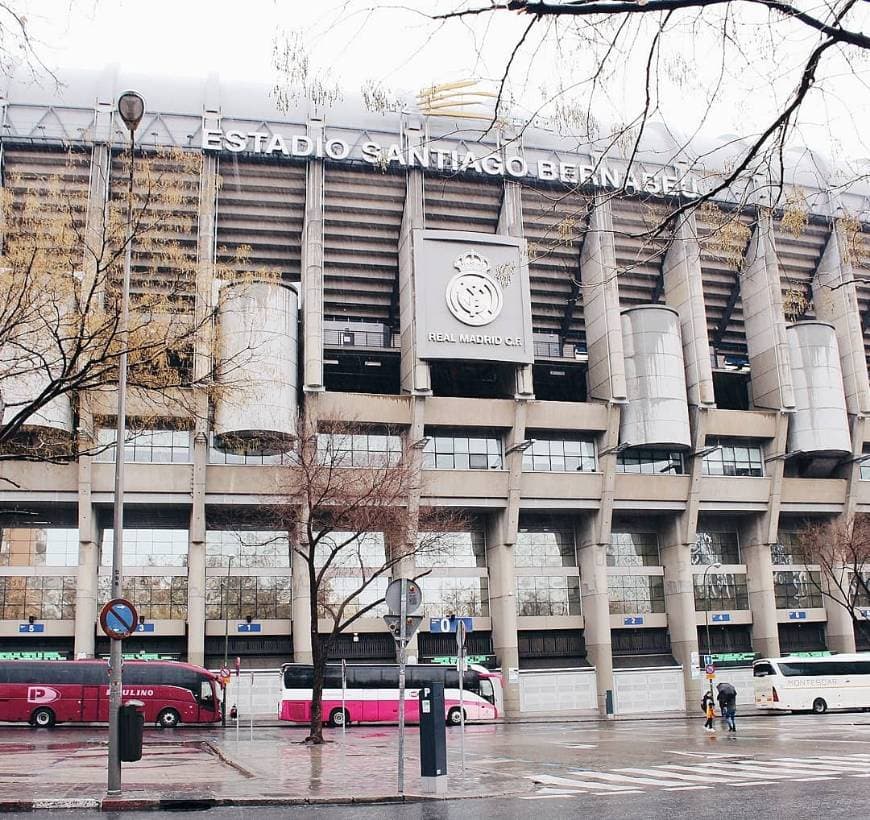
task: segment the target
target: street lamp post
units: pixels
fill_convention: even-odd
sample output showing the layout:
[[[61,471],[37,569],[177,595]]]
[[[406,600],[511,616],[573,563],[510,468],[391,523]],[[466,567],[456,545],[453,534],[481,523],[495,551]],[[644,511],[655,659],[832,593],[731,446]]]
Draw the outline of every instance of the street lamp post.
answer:
[[[711,569],[718,569],[722,566],[721,562],[716,562],[707,566],[703,574],[703,581],[705,597],[705,624],[707,651],[712,661],[712,647],[710,637],[709,612],[710,612],[710,591],[708,583],[708,574]],[[713,679],[709,680],[709,688],[711,699],[713,696]]]
[[[234,556],[229,556],[226,579],[223,585],[222,602],[225,615],[225,631],[223,669],[228,669],[228,624],[229,618],[228,595],[228,591],[231,567],[233,562]],[[225,683],[223,689],[222,720],[222,725],[226,727],[227,684]]]
[[[127,200],[127,216],[125,228],[125,251],[118,333],[122,345],[118,361],[117,418],[113,506],[113,538],[111,592],[112,599],[122,597],[123,545],[124,448],[126,432],[127,359],[132,233],[135,132],[144,114],[144,99],[136,91],[126,91],[119,96],[118,113],[129,133],[130,161]],[[109,744],[108,749],[108,794],[119,794],[121,790],[121,769],[119,735],[119,712],[122,701],[122,669],[123,657],[121,640],[110,640]]]

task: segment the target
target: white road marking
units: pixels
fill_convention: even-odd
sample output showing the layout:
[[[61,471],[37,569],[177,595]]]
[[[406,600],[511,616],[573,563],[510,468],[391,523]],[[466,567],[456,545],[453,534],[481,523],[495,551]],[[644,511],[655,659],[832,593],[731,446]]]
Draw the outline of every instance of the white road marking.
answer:
[[[748,772],[742,774],[732,768],[726,767],[724,771],[720,768],[709,768],[718,764],[688,766],[673,764],[655,766],[655,768],[665,770],[661,774],[670,774],[670,769],[689,772],[697,775],[706,774],[706,779],[715,783],[738,781],[744,781],[756,776],[758,774]]]
[[[711,786],[697,785],[689,785],[691,786],[668,787],[663,790],[668,791],[676,791],[699,790],[703,790],[712,788]]]
[[[533,795],[523,796],[519,799],[528,800],[555,799],[563,799],[568,796],[571,796],[569,792],[565,794],[537,794]]]
[[[856,778],[870,778],[870,773],[865,773],[863,774],[851,774],[847,776],[850,776]]]
[[[735,783],[731,785],[738,786],[747,786],[770,785],[775,785],[774,781],[747,781],[745,782]]]
[[[681,784],[673,779],[668,780],[660,778],[622,775],[608,772],[597,772],[583,771],[581,772],[571,772],[571,774],[577,774],[587,778],[599,778],[604,781],[619,782],[630,784],[636,784],[666,786],[676,786]]]
[[[696,757],[706,760],[713,759],[729,759],[734,757],[734,754],[722,753],[701,753],[672,750],[666,750],[666,753],[671,754],[678,754],[683,756]]]
[[[827,781],[839,779],[835,777],[825,776],[818,776],[820,777],[815,777],[793,778],[794,782],[806,782]]]
[[[699,783],[710,783],[711,776],[682,774],[668,771],[666,773],[668,778],[684,781]],[[658,775],[663,773],[655,769],[647,769],[626,767],[615,770],[621,772],[632,773],[632,772],[644,775]]]
[[[622,794],[645,794],[645,792],[641,790],[626,790],[619,793]],[[611,792],[592,792],[596,796],[616,796]]]
[[[566,744],[566,748],[579,749],[596,749],[598,744]]]
[[[578,789],[605,789],[611,791],[617,791],[621,792],[630,791],[631,787],[627,786],[609,785],[593,781],[586,781],[548,775],[527,776],[535,782],[553,785],[575,787]]]

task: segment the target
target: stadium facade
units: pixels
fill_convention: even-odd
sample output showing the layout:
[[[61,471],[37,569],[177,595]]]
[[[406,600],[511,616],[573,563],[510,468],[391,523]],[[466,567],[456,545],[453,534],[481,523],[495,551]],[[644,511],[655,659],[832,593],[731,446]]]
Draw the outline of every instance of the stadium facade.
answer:
[[[860,279],[868,261],[856,252],[870,191],[836,189],[813,154],[791,155],[788,180],[799,185],[804,219],[765,206],[769,187],[722,193],[722,207],[691,208],[665,233],[643,236],[676,202],[690,205],[728,163],[728,142],[682,154],[665,127],[652,125],[636,164],[587,151],[541,128],[479,136],[467,122],[402,113],[377,114],[342,104],[323,113],[277,113],[262,90],[119,77],[112,72],[73,78],[57,97],[19,87],[2,101],[3,185],[20,186],[57,173],[100,211],[126,184],[118,171],[125,135],[112,110],[120,89],[136,86],[149,104],[138,138],[145,152],[168,146],[203,156],[195,195],[178,203],[192,226],[184,244],[195,273],[189,309],[218,311],[221,343],[232,346],[234,316],[281,339],[257,390],[218,400],[206,418],[181,418],[170,409],[127,447],[125,585],[146,621],[126,649],[217,666],[229,631],[229,654],[253,669],[310,657],[304,569],[293,565],[284,535],[251,528],[251,512],[274,501],[281,454],[220,449],[226,436],[253,430],[289,435],[300,408],[324,420],[358,423],[350,449],[362,463],[409,444],[418,447],[424,462],[422,503],[460,508],[469,519],[422,581],[427,616],[414,649],[422,660],[455,655],[452,637],[430,629],[428,617],[471,616],[470,653],[504,670],[510,712],[602,710],[609,689],[619,712],[682,708],[704,683],[699,661],[708,653],[746,690],[753,654],[855,650],[855,628],[848,613],[820,597],[793,547],[801,523],[870,510],[870,471],[859,459],[868,450],[870,287]],[[0,653],[107,654],[96,613],[108,594],[113,469],[110,451],[61,465],[5,461],[0,496]],[[37,421],[101,441],[112,440],[111,395],[103,394],[87,414],[81,407]],[[393,642],[379,617],[370,617],[343,638],[337,654],[355,660],[393,658]],[[229,268],[271,274],[245,296],[220,277]],[[134,288],[148,281],[148,262],[134,251]],[[371,534],[373,554],[389,549],[381,533]],[[203,338],[195,352],[208,357],[210,341]]]

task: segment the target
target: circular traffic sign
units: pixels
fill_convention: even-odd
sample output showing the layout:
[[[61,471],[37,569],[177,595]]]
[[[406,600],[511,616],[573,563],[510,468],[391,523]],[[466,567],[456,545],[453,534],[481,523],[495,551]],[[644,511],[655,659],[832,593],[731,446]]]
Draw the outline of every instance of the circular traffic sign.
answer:
[[[390,611],[395,614],[400,612],[402,596],[404,590],[406,616],[415,613],[419,608],[422,602],[422,590],[417,583],[409,579],[395,579],[388,586],[384,597]]]
[[[705,669],[706,674],[711,675],[715,673],[715,666],[712,664],[708,664]]]
[[[128,637],[135,631],[139,621],[138,613],[131,602],[121,597],[108,601],[101,610],[99,619],[101,627],[108,637],[115,640],[121,640]]]

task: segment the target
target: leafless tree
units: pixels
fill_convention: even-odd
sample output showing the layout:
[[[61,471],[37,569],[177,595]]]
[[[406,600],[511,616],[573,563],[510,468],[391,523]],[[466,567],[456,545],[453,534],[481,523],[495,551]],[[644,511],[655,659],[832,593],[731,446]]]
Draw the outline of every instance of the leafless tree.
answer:
[[[194,417],[193,387],[217,393],[212,367],[194,377],[194,341],[215,319],[211,313],[196,314],[196,226],[201,156],[176,150],[159,150],[136,157],[133,192],[133,222],[128,235],[126,209],[129,155],[114,160],[117,183],[109,181],[111,195],[106,209],[89,207],[88,190],[69,183],[70,176],[90,158],[70,151],[64,168],[46,175],[14,170],[7,174],[1,198],[3,241],[0,264],[0,458],[63,462],[77,457],[79,443],[71,433],[74,406],[84,397],[115,385],[121,352],[128,357],[128,385],[139,398],[133,430],[159,417]],[[126,243],[132,244],[131,304],[127,330],[122,328],[120,298]],[[241,374],[238,361],[219,362],[216,350],[212,359],[221,369],[223,389]],[[254,274],[219,271],[218,276],[241,278]],[[91,172],[108,174],[107,170],[94,167]]]
[[[824,598],[847,611],[865,639],[870,642],[870,622],[863,615],[862,610],[870,608],[870,515],[857,515],[848,520],[838,519],[827,522],[815,522],[805,525],[797,535],[798,560],[806,567],[809,583],[817,589]]]
[[[413,557],[438,551],[447,533],[460,527],[463,519],[454,511],[442,508],[420,508],[414,499],[419,499],[421,472],[419,452],[411,447],[370,454],[362,460],[353,450],[353,436],[363,430],[359,425],[302,419],[281,480],[280,502],[274,506],[272,527],[290,531],[291,554],[302,560],[307,574],[314,673],[310,729],[306,742],[323,743],[322,695],[327,661],[341,633],[348,631],[359,619],[379,614],[388,581],[399,573],[416,580],[428,572],[415,570]]]

